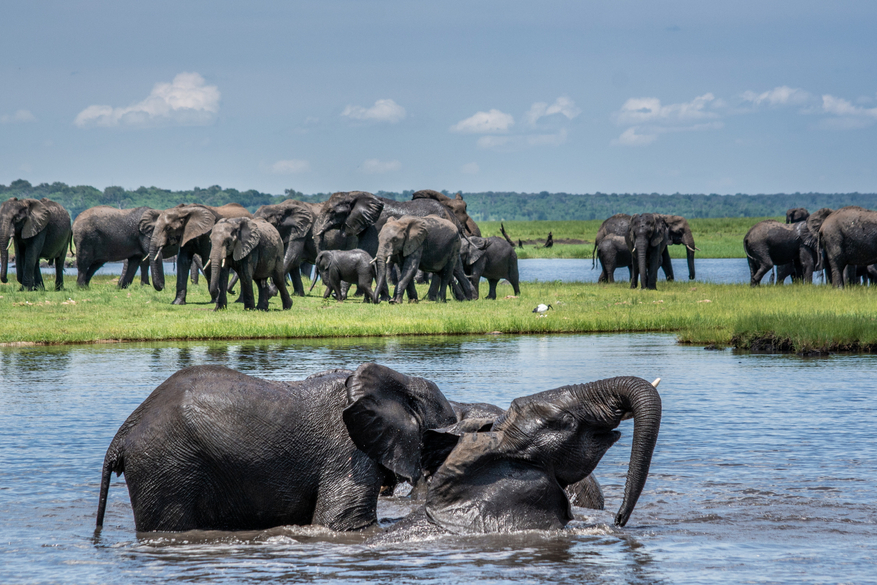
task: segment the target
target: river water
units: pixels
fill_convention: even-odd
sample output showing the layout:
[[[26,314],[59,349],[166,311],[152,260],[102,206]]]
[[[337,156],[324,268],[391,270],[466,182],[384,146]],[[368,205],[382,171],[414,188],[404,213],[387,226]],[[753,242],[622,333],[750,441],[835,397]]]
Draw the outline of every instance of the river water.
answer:
[[[492,336],[361,339],[0,348],[0,583],[302,582],[439,583],[873,583],[877,572],[877,408],[874,397],[877,356],[845,354],[810,359],[792,355],[761,355],[679,346],[672,335]],[[124,478],[113,478],[104,530],[93,533],[101,466],[106,449],[120,424],[157,385],[183,366],[218,363],[267,379],[294,380],[328,368],[354,368],[367,360],[435,381],[450,399],[489,402],[506,407],[513,398],[560,386],[618,375],[660,377],[664,416],[648,483],[627,527],[612,527],[613,516],[621,501],[633,423],[621,423],[622,440],[611,448],[595,471],[606,493],[607,511],[575,509],[576,520],[563,531],[443,538],[367,547],[361,534],[336,534],[317,528],[283,527],[256,533],[188,533],[159,539],[135,532]],[[378,517],[399,518],[413,507],[404,498],[382,500]]]

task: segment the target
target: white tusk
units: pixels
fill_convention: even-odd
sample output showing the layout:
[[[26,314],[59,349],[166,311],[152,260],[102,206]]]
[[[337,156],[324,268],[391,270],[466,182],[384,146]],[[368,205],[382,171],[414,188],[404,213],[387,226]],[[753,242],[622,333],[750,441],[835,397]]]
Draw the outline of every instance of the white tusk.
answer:
[[[223,268],[226,266],[226,260],[224,257],[221,264],[222,269]]]
[[[202,269],[206,270],[210,264],[211,263],[211,259],[208,259],[207,263],[204,264],[202,268]]]
[[[157,261],[159,256],[161,253],[163,247],[159,247],[156,252],[153,258],[153,261]]]
[[[693,247],[691,247],[686,244],[686,248],[692,252],[699,251],[699,248]]]
[[[374,264],[376,262],[377,258],[372,259],[369,263],[370,264]]]
[[[657,388],[661,380],[660,376],[659,378],[657,378],[651,383],[653,386],[653,387]]]
[[[635,245],[631,251],[631,253],[635,253],[636,252],[636,248]]]
[[[386,259],[386,263],[389,264],[391,259],[391,255],[388,255]]]

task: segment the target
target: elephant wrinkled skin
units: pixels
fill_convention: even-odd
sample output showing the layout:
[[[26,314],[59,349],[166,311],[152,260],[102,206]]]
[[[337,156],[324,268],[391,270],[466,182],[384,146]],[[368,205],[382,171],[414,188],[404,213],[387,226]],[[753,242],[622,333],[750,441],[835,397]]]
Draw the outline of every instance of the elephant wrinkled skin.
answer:
[[[478,298],[480,277],[487,278],[489,285],[489,291],[486,298],[492,300],[496,300],[496,288],[500,280],[505,279],[511,284],[515,295],[520,295],[518,264],[518,259],[513,245],[509,244],[504,238],[495,236],[488,238],[482,238],[475,236],[471,236],[462,240],[460,256],[464,272],[470,277],[475,293],[475,298]]]
[[[6,284],[10,239],[15,251],[16,278],[24,290],[43,289],[43,281],[39,264],[42,257],[55,265],[55,290],[61,290],[63,286],[63,271],[67,253],[72,237],[70,214],[59,204],[49,199],[20,199],[13,197],[0,205],[0,281]]]
[[[630,288],[637,288],[638,280],[640,280],[643,289],[656,290],[657,272],[669,241],[668,226],[659,214],[638,214],[631,217],[628,232],[626,236],[626,242],[631,255],[633,268],[631,272]]]
[[[826,268],[831,274],[831,281],[834,286],[841,288],[851,283],[851,274],[847,270],[847,266],[866,266],[877,263],[877,211],[868,210],[857,206],[842,207],[826,217],[818,232],[819,246],[823,251]]]
[[[363,294],[364,298],[363,302],[380,302],[371,288],[372,281],[375,277],[375,269],[371,258],[365,250],[357,249],[353,250],[324,250],[318,254],[315,265],[320,278],[327,287],[323,297],[327,298],[333,292],[339,302],[347,299],[347,291],[343,289],[342,282],[357,284],[358,288]],[[317,279],[315,278],[312,283],[310,291],[316,286]]]

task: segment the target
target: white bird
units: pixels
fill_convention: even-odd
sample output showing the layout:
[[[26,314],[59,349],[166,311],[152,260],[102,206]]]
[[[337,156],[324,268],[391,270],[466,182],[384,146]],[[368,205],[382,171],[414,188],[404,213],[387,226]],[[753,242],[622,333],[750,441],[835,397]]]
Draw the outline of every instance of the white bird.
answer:
[[[538,313],[540,317],[541,316],[545,316],[544,314],[550,309],[553,307],[550,305],[543,304],[539,304],[536,308],[533,309],[532,313]]]

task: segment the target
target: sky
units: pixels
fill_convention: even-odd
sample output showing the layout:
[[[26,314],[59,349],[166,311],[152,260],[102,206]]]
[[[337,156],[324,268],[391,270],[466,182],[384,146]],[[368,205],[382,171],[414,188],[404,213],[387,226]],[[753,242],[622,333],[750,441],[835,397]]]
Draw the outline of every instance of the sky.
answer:
[[[24,178],[32,183],[184,189],[214,185],[282,194],[286,188],[302,192],[436,190],[595,193],[711,193],[876,192],[877,180],[877,1],[746,0],[728,3],[696,1],[398,1],[394,0],[210,1],[3,1],[0,15],[0,185]]]

